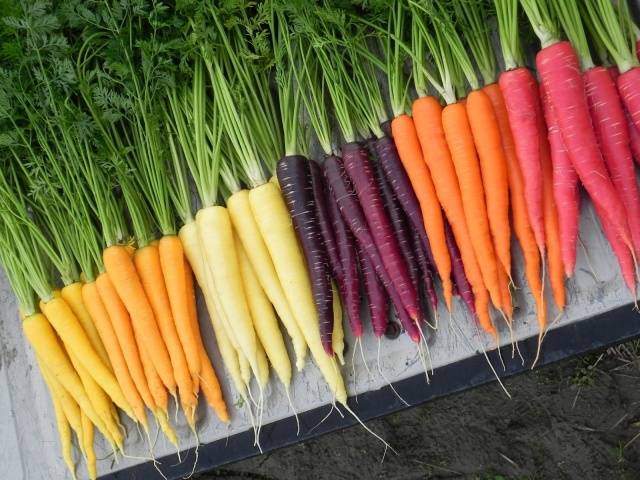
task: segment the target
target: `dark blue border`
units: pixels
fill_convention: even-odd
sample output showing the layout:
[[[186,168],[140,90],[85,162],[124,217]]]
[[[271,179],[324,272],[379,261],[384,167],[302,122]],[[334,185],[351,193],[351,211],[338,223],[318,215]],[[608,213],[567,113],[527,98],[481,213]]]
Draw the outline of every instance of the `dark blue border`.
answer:
[[[552,330],[546,336],[538,365],[549,364],[573,356],[617,344],[640,336],[640,317],[633,309],[633,303],[599,315]],[[394,383],[396,390],[412,406],[491,382],[496,380],[482,355],[478,354],[469,358],[436,369],[431,385],[426,384],[424,375],[418,375]],[[323,406],[300,414],[301,434],[297,437],[295,419],[291,417],[263,426],[261,437],[261,444],[264,452],[290,445],[356,424],[356,420],[346,414],[343,419],[335,412],[319,426],[309,433],[329,412],[329,406]],[[244,459],[259,454],[257,448],[253,447],[253,431],[249,430],[205,445],[200,446],[196,473],[202,473],[224,464]],[[363,421],[387,415],[407,408],[393,393],[388,387],[358,395],[358,404],[353,398],[349,398],[349,405]],[[177,455],[166,456],[160,459],[162,470],[169,480],[176,480],[191,473],[193,466],[193,448],[182,453],[183,461],[188,452],[188,459],[177,466]],[[158,473],[150,463],[145,463],[103,476],[101,480],[145,479],[160,478]],[[510,354],[502,354],[507,369],[500,373],[501,378],[512,376],[530,369],[530,364],[522,365],[518,358],[512,359]],[[531,337],[519,342],[521,354],[530,362],[535,356],[538,337]],[[488,353],[494,365],[499,365],[496,351]]]

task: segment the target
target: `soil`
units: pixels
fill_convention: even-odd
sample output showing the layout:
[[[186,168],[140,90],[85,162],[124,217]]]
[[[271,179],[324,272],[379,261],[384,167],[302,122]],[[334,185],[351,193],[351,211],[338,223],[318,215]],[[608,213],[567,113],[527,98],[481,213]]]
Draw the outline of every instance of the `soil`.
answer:
[[[360,427],[354,427],[260,456],[225,466],[198,478],[202,479],[253,479],[257,480],[322,479],[394,479],[556,480],[630,480],[640,478],[640,438],[633,439],[640,431],[640,344],[636,341],[607,351],[569,360],[506,380],[505,384],[513,396],[510,400],[495,383],[406,410],[367,424],[398,450],[398,455],[387,454],[381,464],[383,449],[378,441]]]

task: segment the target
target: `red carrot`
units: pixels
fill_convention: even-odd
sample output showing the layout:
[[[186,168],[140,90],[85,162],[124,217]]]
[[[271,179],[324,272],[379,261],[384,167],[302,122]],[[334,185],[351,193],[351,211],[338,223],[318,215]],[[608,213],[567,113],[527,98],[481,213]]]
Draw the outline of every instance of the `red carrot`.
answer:
[[[383,205],[379,190],[376,185],[372,166],[366,150],[357,143],[353,142],[343,145],[343,161],[344,169],[352,182],[371,234],[384,266],[404,307],[411,318],[417,320],[419,308],[417,292],[410,279],[406,263],[403,259],[393,233],[392,227]]]
[[[374,335],[379,338],[385,333],[389,319],[387,309],[387,296],[384,288],[377,276],[369,258],[361,249],[358,249],[358,256],[363,278],[368,302],[367,306],[373,329]]]

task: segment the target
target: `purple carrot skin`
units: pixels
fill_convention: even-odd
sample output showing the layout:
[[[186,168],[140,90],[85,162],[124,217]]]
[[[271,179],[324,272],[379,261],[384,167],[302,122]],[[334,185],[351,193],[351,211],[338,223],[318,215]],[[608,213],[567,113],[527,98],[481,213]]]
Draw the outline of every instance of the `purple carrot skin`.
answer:
[[[640,254],[640,199],[630,145],[629,135],[623,106],[617,92],[616,86],[606,68],[602,67],[595,67],[586,71],[583,75],[589,108],[597,140],[613,183],[625,207],[633,245],[636,255]]]
[[[385,208],[391,222],[400,251],[406,262],[410,277],[414,287],[418,291],[418,282],[419,274],[411,238],[411,233],[409,229],[403,212],[400,207],[396,198],[379,165],[375,164],[375,177],[380,190]]]
[[[428,300],[433,312],[436,312],[438,307],[438,299],[435,288],[433,278],[432,268],[423,249],[419,234],[414,230],[416,229],[410,227],[413,248],[415,253],[415,257],[424,283]]]
[[[337,204],[331,196],[327,186],[327,208],[331,221],[336,240],[340,262],[341,262],[344,282],[341,286],[339,278],[338,280],[338,286],[344,301],[349,322],[353,335],[357,337],[361,336],[363,331],[363,326],[360,314],[360,278],[358,274],[358,262],[356,254],[356,245],[353,236],[341,215]]]
[[[415,320],[418,318],[419,304],[417,292],[411,281],[406,263],[403,258],[393,232],[391,223],[385,211],[381,196],[375,180],[373,167],[365,148],[354,142],[343,145],[343,163],[345,172],[351,180],[375,245],[378,251],[384,266],[404,307],[411,318]]]
[[[276,170],[279,183],[293,222],[295,232],[302,247],[310,277],[314,302],[318,311],[321,338],[325,351],[328,355],[333,356],[332,338],[334,313],[333,308],[333,296],[330,272],[326,250],[320,228],[314,196],[309,160],[303,156],[297,155],[283,157],[278,163]]]
[[[359,249],[358,256],[363,278],[367,299],[367,304],[374,334],[378,338],[382,336],[385,332],[389,321],[387,296],[384,288],[375,272],[375,271],[368,256]]]
[[[566,148],[558,125],[556,116],[548,96],[540,85],[540,92],[547,129],[548,140],[550,146],[553,171],[553,187],[554,199],[557,206],[560,233],[561,253],[566,276],[570,278],[573,274],[575,269],[579,225],[580,203],[579,179]]]
[[[447,245],[452,262],[452,276],[458,291],[458,293],[474,318],[477,318],[475,307],[475,298],[470,284],[465,274],[462,258],[449,223],[445,220],[445,236],[447,243]]]
[[[329,215],[326,198],[326,191],[321,168],[315,161],[309,159],[309,164],[313,189],[313,193],[316,209],[317,216],[330,267],[334,277],[339,282],[344,280],[344,276],[332,223]]]
[[[622,241],[628,248],[632,248],[630,232],[626,218],[619,213],[624,211],[624,207],[611,181],[597,143],[590,116],[579,61],[575,51],[569,42],[561,41],[542,49],[536,56],[536,64],[546,94],[549,98],[557,119],[561,134],[575,170],[593,202],[598,204],[601,213],[618,233]],[[618,80],[618,86],[620,83],[621,75]]]
[[[334,156],[328,156],[324,163],[325,176],[333,199],[338,205],[342,217],[353,234],[359,247],[371,262],[378,277],[382,283],[397,310],[403,310],[404,306],[389,273],[386,270],[367,224],[365,217],[350,180],[346,173],[341,158]],[[420,334],[417,328],[417,324],[408,317],[411,321],[404,319],[403,325],[412,340],[417,343],[421,340]],[[417,314],[417,308],[413,311]],[[401,321],[405,318],[401,315]]]
[[[408,177],[401,162],[394,142],[391,136],[387,135],[388,136],[377,139],[374,144],[379,163],[393,191],[409,222],[419,235],[421,243],[432,269],[435,264],[433,258],[429,241],[424,224],[423,217],[418,200],[415,194]]]

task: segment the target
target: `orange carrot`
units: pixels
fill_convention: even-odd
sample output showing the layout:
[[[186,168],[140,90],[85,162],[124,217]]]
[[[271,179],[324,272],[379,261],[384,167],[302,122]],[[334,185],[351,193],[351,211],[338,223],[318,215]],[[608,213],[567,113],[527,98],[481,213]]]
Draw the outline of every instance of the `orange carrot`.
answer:
[[[194,287],[193,274],[190,266],[185,256],[184,260],[185,282],[186,287],[187,303],[189,307],[189,317],[192,329],[197,333],[196,341],[199,354],[201,368],[200,373],[200,386],[209,405],[216,413],[219,419],[226,423],[229,421],[228,411],[218,379],[212,364],[202,341],[197,317],[196,300]]]
[[[160,333],[153,311],[134,265],[132,257],[125,247],[118,245],[113,245],[103,250],[103,259],[106,270],[118,295],[128,310],[132,321],[136,326],[136,330],[144,333],[142,340],[151,359],[166,388],[175,396],[176,384],[168,351]]]
[[[96,285],[98,289],[100,296],[107,311],[131,376],[139,393],[143,400],[146,406],[150,408],[154,404],[144,372],[139,352],[130,318],[125,306],[118,295],[108,274],[106,272],[99,275],[96,280]]]
[[[408,175],[420,205],[435,264],[442,282],[443,294],[449,310],[451,309],[452,294],[451,271],[451,261],[446,242],[442,213],[431,175],[423,157],[413,120],[409,115],[401,115],[393,119],[392,124],[393,138],[397,148],[400,159]]]
[[[182,243],[177,235],[164,235],[158,244],[161,266],[169,298],[171,310],[181,345],[187,361],[189,371],[192,377],[193,393],[197,392],[201,367],[199,354],[197,346],[197,338],[200,332],[195,332],[190,321],[189,304],[192,299],[188,298],[185,282],[184,253]]]
[[[478,160],[465,106],[458,102],[445,107],[442,112],[442,124],[457,176],[462,199],[462,203],[467,224],[474,250],[479,261],[480,270],[493,303],[497,308],[501,308],[501,297],[498,279],[498,264],[493,245],[487,214],[483,184]]]
[[[182,406],[189,418],[198,403],[193,391],[192,378],[188,368],[186,357],[177,333],[165,284],[159,251],[159,247],[155,245],[148,245],[135,251],[134,262],[148,299],[152,307],[163,339],[169,353],[174,377],[178,386]]]
[[[95,282],[85,283],[82,288],[82,295],[83,301],[91,317],[100,337],[113,368],[114,374],[122,390],[125,397],[132,407],[136,415],[137,420],[142,424],[146,431],[148,427],[147,420],[144,408],[144,404],[128,369],[123,353],[110,320],[109,315],[99,294],[97,286]]]
[[[490,97],[484,90],[474,90],[467,97],[466,108],[469,121],[480,162],[480,167],[486,202],[488,220],[496,255],[504,271],[511,279],[511,254],[510,250],[511,236],[509,217],[509,199],[507,166],[496,116]],[[492,86],[499,89],[498,85],[493,82]]]
[[[507,318],[507,319],[511,320],[513,315],[513,307],[511,293],[509,287],[510,280],[503,268],[500,265],[498,268],[498,279],[500,288],[502,307],[503,312]]]
[[[460,188],[448,145],[446,141],[442,124],[442,108],[439,102],[433,97],[425,96],[416,100],[413,105],[413,114],[418,136],[424,153],[424,158],[435,180],[434,184],[438,198],[450,224],[461,255],[464,269],[475,296],[476,309],[481,325],[485,331],[495,334],[495,329],[491,322],[488,311],[489,300],[488,295],[473,246],[470,233],[465,219]]]
[[[507,167],[511,212],[514,232],[517,238],[524,257],[526,278],[536,303],[537,317],[540,331],[543,331],[546,325],[546,309],[543,296],[540,266],[540,254],[533,230],[529,220],[525,192],[524,182],[516,154],[515,145],[503,96],[500,88],[494,88],[494,83],[484,89],[491,99],[500,131]]]
[[[553,189],[553,166],[551,160],[551,155],[550,146],[546,135],[540,135],[540,158],[542,167],[543,181],[543,203],[546,249],[548,260],[548,271],[552,292],[557,308],[562,312],[566,304],[566,296],[564,282],[565,277],[560,238],[560,230]],[[540,126],[539,127],[540,131],[545,132],[547,129],[541,112],[538,116]]]

